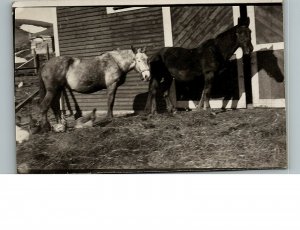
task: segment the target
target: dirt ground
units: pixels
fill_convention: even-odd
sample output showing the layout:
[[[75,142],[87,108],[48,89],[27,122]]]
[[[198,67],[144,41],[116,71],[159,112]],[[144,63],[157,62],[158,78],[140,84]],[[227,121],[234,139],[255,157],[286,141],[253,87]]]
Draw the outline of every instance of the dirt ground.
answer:
[[[285,109],[243,109],[241,110],[230,110],[213,116],[205,112],[179,112],[175,114],[164,113],[154,116],[132,115],[117,117],[108,123],[99,118],[96,127],[75,130],[70,127],[66,133],[50,133],[31,136],[30,140],[16,145],[18,173],[76,173],[131,172],[184,171],[195,171],[245,169],[271,169],[287,167]]]

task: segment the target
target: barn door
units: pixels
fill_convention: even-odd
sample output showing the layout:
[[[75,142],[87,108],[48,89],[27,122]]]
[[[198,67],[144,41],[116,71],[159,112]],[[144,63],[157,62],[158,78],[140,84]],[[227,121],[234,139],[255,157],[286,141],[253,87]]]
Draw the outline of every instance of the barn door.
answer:
[[[265,6],[260,5],[247,7],[248,15],[250,18],[250,28],[252,31],[252,42],[254,47],[254,51],[252,55],[252,78],[251,80],[252,88],[253,106],[258,107],[285,107],[285,95],[284,72],[284,57],[283,22],[283,15],[282,4],[273,4]]]
[[[223,6],[211,5],[209,6],[201,6],[170,7],[173,46],[187,48],[196,48],[203,42],[214,37],[237,24],[238,17],[240,17],[240,10],[239,6]],[[213,85],[212,94],[212,98],[210,101],[211,108],[220,108],[224,106],[227,108],[246,108],[246,102],[242,58],[242,54],[241,50],[237,50],[231,61],[231,71],[226,72],[216,78],[216,80]],[[176,84],[176,91],[177,107],[182,108],[195,108],[201,96],[201,92],[203,88],[203,79],[201,80],[185,84]]]

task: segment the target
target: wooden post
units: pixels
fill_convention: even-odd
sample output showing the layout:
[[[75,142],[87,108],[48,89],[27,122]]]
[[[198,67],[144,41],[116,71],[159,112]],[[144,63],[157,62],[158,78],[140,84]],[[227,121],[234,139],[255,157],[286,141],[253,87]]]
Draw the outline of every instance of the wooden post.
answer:
[[[165,47],[172,47],[173,45],[172,23],[171,18],[171,12],[170,7],[162,7],[163,25],[164,39],[164,43]],[[177,105],[176,88],[175,82],[175,79],[173,79],[171,87],[169,93],[169,97],[171,101],[171,102],[176,109]]]
[[[244,53],[242,60],[243,58],[243,64],[244,70],[243,68],[244,76],[245,85],[246,97],[246,104],[248,105],[253,103],[252,89],[251,80],[252,76],[251,65],[251,55],[245,55]],[[247,8],[245,5],[241,5],[243,6],[240,6],[240,16],[241,20],[247,20],[248,17]]]
[[[46,44],[46,48],[47,60],[51,59],[50,58],[49,46],[47,42]]]
[[[35,73],[37,76],[38,72],[39,65],[38,54],[37,56],[36,51],[37,50],[33,49],[33,53],[34,57],[33,59],[34,63]]]

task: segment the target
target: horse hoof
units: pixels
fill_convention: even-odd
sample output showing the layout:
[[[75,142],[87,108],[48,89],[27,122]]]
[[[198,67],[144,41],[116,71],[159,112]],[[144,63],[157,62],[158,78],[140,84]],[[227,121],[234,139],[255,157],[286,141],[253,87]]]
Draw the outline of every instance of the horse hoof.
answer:
[[[34,124],[30,124],[29,129],[31,134],[47,133],[47,132],[51,131],[51,126],[49,122],[48,121],[43,123],[38,122]]]
[[[215,116],[217,115],[216,112],[211,111],[210,114],[210,115],[214,117]]]
[[[39,125],[35,126],[30,126],[29,129],[31,134],[36,134],[40,132],[41,130],[41,126]]]
[[[198,104],[196,107],[196,111],[199,111],[197,112],[201,111],[201,108]]]
[[[152,112],[148,114],[148,116],[152,116],[157,115],[157,111],[155,109],[154,111],[150,111]]]
[[[145,110],[141,112],[141,115],[147,116],[147,115],[151,114],[151,111],[149,110]]]
[[[66,125],[62,124],[56,124],[52,126],[53,131],[57,133],[64,132],[66,131]]]
[[[177,108],[176,110],[173,106],[172,108],[168,108],[167,110],[169,114],[170,113],[176,114],[177,112]]]
[[[113,117],[106,117],[102,120],[111,122],[113,119]]]
[[[51,131],[51,126],[49,122],[48,121],[43,124],[41,124],[40,130],[42,133],[46,133],[50,131]]]

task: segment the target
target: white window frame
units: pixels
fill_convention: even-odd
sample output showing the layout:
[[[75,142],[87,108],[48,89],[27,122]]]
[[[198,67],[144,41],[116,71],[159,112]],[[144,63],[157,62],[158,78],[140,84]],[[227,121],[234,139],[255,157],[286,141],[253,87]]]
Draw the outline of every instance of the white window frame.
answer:
[[[148,7],[135,7],[125,6],[123,7],[127,7],[127,8],[115,10],[114,7],[106,7],[107,13],[107,14],[111,14],[116,13],[129,11],[141,9],[146,8]]]

